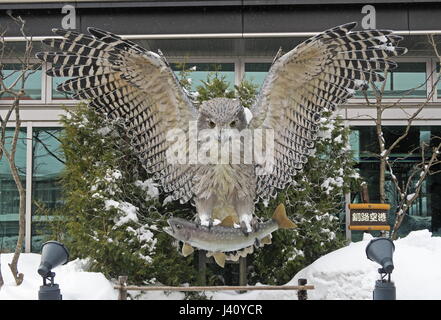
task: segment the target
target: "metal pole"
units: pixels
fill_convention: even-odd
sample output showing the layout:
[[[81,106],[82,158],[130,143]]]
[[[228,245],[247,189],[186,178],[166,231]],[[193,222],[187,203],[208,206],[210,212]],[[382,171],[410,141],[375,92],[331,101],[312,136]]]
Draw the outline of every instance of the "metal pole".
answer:
[[[373,300],[396,300],[396,288],[393,282],[391,281],[381,280],[377,280],[375,284],[375,288],[373,292]]]
[[[199,250],[198,260],[199,280],[198,278],[199,285],[203,286],[206,285],[206,251],[204,250]]]
[[[351,198],[350,193],[346,193],[345,196],[345,230],[346,240],[349,242],[351,242],[352,238],[351,230],[349,229],[350,221],[350,210],[348,205],[350,204],[351,200]]]
[[[242,286],[246,286],[247,284],[247,262],[246,257],[240,257],[239,262],[239,285]]]

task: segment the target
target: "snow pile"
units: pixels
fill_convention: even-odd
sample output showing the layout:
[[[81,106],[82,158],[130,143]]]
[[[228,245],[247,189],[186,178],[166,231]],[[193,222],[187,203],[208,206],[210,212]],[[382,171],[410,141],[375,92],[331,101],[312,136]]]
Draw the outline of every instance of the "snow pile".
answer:
[[[366,233],[363,241],[352,243],[348,246],[330,253],[318,259],[312,264],[299,272],[287,285],[298,285],[298,278],[306,278],[309,284],[315,285],[315,289],[308,291],[308,299],[333,300],[372,300],[372,293],[376,280],[380,278],[377,272],[379,265],[367,259],[365,249],[372,236]],[[441,237],[432,237],[428,230],[412,231],[407,237],[394,241],[395,246],[394,261],[395,269],[391,275],[396,287],[397,299],[405,300],[426,299],[441,299]],[[298,299],[295,291],[288,290],[286,291],[250,291],[243,294],[227,291],[223,291],[206,294],[213,299],[240,300]],[[145,293],[142,299],[155,299],[160,298],[154,293]],[[176,299],[178,295],[169,296],[161,295],[163,299]]]
[[[377,270],[380,266],[366,258],[365,249],[372,237],[367,234],[363,240],[325,255],[298,273],[287,285],[297,285],[298,278],[306,278],[309,284],[315,285],[315,289],[307,292],[309,299],[356,299],[371,300],[375,282],[378,278]],[[395,269],[391,276],[397,288],[397,299],[441,299],[441,237],[432,237],[428,230],[411,232],[406,238],[395,241],[395,250],[394,259]],[[100,273],[84,272],[85,262],[77,259],[65,265],[56,268],[56,283],[59,283],[64,299],[117,299],[117,291],[113,289],[113,284]],[[22,254],[19,261],[19,270],[25,274],[25,279],[21,286],[16,287],[7,264],[12,258],[12,254],[1,254],[1,265],[5,284],[0,291],[0,299],[37,299],[41,278],[36,271],[40,261],[40,254]],[[233,291],[207,292],[207,296],[213,299],[243,300],[296,299],[296,291],[252,291],[242,294]],[[130,292],[135,299],[184,299],[184,293],[178,292],[170,293],[151,291],[142,293],[138,292]]]
[[[363,241],[352,243],[348,246],[330,253],[320,258],[297,274],[287,285],[297,285],[299,278],[306,278],[309,284],[315,285],[315,289],[308,291],[308,299],[333,300],[341,299],[352,300],[372,300],[372,293],[376,280],[380,278],[377,272],[379,265],[367,259],[365,249],[372,236],[366,233]],[[395,269],[392,274],[392,279],[396,286],[397,299],[441,299],[441,237],[431,237],[429,230],[413,231],[407,237],[394,242],[395,246],[394,261]],[[215,293],[212,299],[296,299],[296,293],[291,291],[251,291],[243,294],[224,292]]]
[[[113,300],[117,299],[117,291],[113,289],[113,284],[105,278],[103,274],[83,271],[86,261],[77,259],[65,265],[55,268],[54,271],[56,273],[55,282],[59,284],[62,296],[64,300]],[[4,285],[0,290],[0,300],[31,300],[38,299],[38,292],[39,288],[42,284],[42,278],[37,272],[41,257],[39,254],[27,253],[29,254],[21,254],[18,265],[19,272],[24,273],[24,281],[20,286],[16,286],[8,265],[12,258],[13,254],[1,254],[1,269],[4,280]]]
[[[296,285],[299,278],[308,278],[308,283],[315,285],[315,290],[309,291],[309,299],[364,299],[371,300],[375,282],[379,277],[377,270],[379,265],[367,259],[365,249],[372,237],[366,233],[363,241],[351,244],[322,257],[306,268],[300,271],[289,284]],[[395,269],[392,274],[392,279],[395,283],[397,299],[441,299],[441,237],[431,237],[429,230],[413,231],[407,237],[394,241],[395,246],[394,261]]]
[[[298,278],[306,278],[309,284],[314,285],[316,289],[308,291],[308,299],[333,300],[372,300],[372,293],[375,283],[379,276],[377,272],[379,265],[367,259],[365,249],[372,236],[366,234],[363,240],[325,255],[298,273],[287,285],[298,285]],[[392,274],[392,279],[396,286],[397,299],[405,300],[426,299],[441,299],[441,237],[431,237],[431,233],[427,230],[410,232],[407,237],[394,242],[395,246],[394,261],[395,269]],[[256,300],[279,299],[297,299],[296,291],[251,291],[247,293],[241,294],[230,292],[220,292],[209,295],[214,299],[237,299]]]

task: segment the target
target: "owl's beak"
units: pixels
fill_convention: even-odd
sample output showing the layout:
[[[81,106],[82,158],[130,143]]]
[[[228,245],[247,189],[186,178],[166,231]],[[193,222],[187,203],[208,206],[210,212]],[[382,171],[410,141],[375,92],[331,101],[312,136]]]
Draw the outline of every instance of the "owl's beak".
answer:
[[[217,129],[217,134],[218,142],[222,142],[223,139],[222,134],[222,127],[221,127]]]

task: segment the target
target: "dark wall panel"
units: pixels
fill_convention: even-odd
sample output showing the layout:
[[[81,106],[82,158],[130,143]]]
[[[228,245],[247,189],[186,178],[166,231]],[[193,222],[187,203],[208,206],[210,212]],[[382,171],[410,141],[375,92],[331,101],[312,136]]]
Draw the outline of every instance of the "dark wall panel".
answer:
[[[25,28],[26,34],[30,36],[52,35],[51,28],[61,28],[61,23],[63,15],[61,13],[61,8],[58,12],[58,10],[17,10],[12,12],[14,16],[20,16],[26,21]],[[18,26],[12,22],[12,21],[5,13],[0,11],[0,24],[2,27],[7,26],[8,29],[7,36],[21,36]],[[77,26],[79,23],[80,19],[81,18],[77,17]]]
[[[211,8],[178,8],[172,9],[162,8],[126,8],[84,9],[77,9],[77,30],[86,31],[88,26],[92,26],[105,29],[120,34],[177,34],[200,33],[242,33],[242,16],[240,7]],[[35,36],[51,35],[51,28],[60,28],[63,16],[60,10],[14,10],[12,14],[21,16],[26,22],[27,34]],[[19,28],[12,24],[4,11],[0,11],[0,25],[9,24],[8,36],[19,36]]]
[[[359,23],[359,30],[364,16],[361,12],[363,5],[346,5],[342,6],[317,6],[269,7],[249,7],[244,10],[244,33],[261,32],[309,32],[314,31],[318,32],[344,23],[355,21]],[[408,26],[407,14],[407,10],[405,6],[392,6],[376,5],[376,17],[377,28],[383,28],[399,30],[407,30]]]
[[[200,33],[240,33],[242,29],[241,10],[237,8],[183,8],[171,10],[142,8],[137,10],[125,9],[104,9],[99,12],[87,12],[81,13],[81,27],[84,31],[87,26],[93,25],[111,31],[122,34],[177,34]]]
[[[298,32],[318,32],[334,26],[353,21],[361,22],[364,15],[361,12],[362,4],[346,4],[342,5],[316,5],[242,6],[178,7],[172,8],[166,7],[160,8],[156,7],[98,8],[77,8],[77,29],[84,32],[89,25],[115,32],[119,34],[174,34],[209,33],[233,33]],[[377,28],[381,28],[397,30],[409,30],[441,29],[441,3],[427,3],[425,4],[392,4],[388,5],[380,4],[375,5],[377,16]],[[26,30],[29,35],[38,36],[45,36],[51,34],[50,30],[55,27],[60,28],[63,15],[61,11],[61,3],[58,8],[48,9],[39,9],[13,10],[14,15],[21,15],[26,21]],[[8,36],[19,36],[18,28],[10,23],[10,19],[5,14],[5,10],[0,10],[0,25],[9,24]]]
[[[441,2],[436,4],[431,4],[430,6],[424,5],[415,5],[410,7],[409,12],[409,24],[410,30],[441,30]]]

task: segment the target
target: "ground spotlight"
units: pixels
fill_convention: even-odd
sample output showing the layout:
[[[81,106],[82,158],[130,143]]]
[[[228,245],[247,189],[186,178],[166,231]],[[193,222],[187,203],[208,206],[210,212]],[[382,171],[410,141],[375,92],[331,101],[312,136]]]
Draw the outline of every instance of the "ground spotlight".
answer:
[[[392,260],[395,247],[391,239],[385,238],[377,238],[370,241],[366,248],[366,252],[367,258],[381,265],[381,268],[377,269],[380,275],[380,280],[376,280],[375,288],[373,294],[373,300],[396,300],[396,289],[394,284],[391,280],[391,274],[394,268],[393,259]]]
[[[52,269],[60,265],[68,263],[69,255],[68,251],[62,243],[55,241],[48,241],[42,245],[41,254],[41,262],[39,267],[38,272],[43,279],[43,284],[40,288],[39,293],[39,300],[62,300],[62,296],[59,287],[59,285],[54,283],[55,274]],[[49,279],[50,283],[47,283]]]

